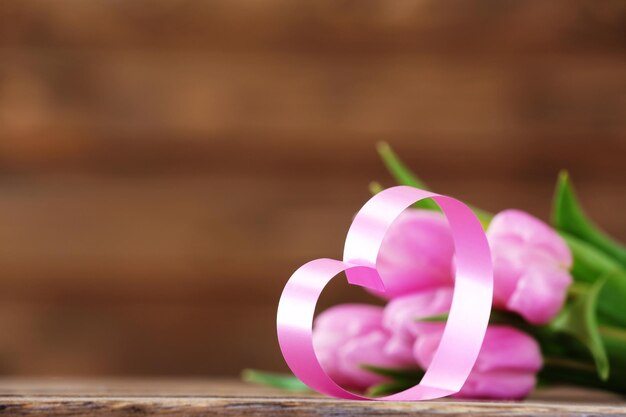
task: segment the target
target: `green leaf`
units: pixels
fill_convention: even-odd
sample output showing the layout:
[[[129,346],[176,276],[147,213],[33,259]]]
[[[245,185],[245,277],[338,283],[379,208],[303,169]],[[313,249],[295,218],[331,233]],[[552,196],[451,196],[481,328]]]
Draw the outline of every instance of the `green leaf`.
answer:
[[[552,330],[570,335],[584,345],[589,351],[595,363],[598,376],[604,381],[608,379],[609,375],[609,360],[598,328],[598,324],[596,318],[596,307],[599,294],[606,282],[606,279],[602,279],[595,282],[589,289],[589,291],[575,298],[571,304],[567,305],[555,319],[549,325]]]
[[[310,391],[310,388],[293,375],[273,373],[250,369],[246,369],[242,371],[241,377],[244,381],[273,387],[289,391],[301,392]]]
[[[375,385],[371,387],[367,390],[366,395],[370,397],[377,397],[394,394],[403,391],[416,385],[419,381],[413,383],[409,381],[400,380],[402,381],[395,381],[382,383]]]
[[[369,396],[375,397],[392,394],[405,390],[419,383],[424,375],[424,371],[419,369],[411,368],[387,368],[364,364],[363,363],[362,368],[381,376],[391,379],[391,381],[378,384],[373,386],[368,389],[366,394]]]
[[[447,322],[449,314],[450,313],[447,312],[443,313],[434,315],[415,319],[415,321],[420,322]]]
[[[585,214],[581,207],[568,174],[566,171],[562,171],[559,175],[555,192],[552,217],[553,224],[558,229],[575,236],[587,242],[618,261],[622,266],[626,266],[626,247],[616,241],[607,235],[594,224],[590,220]]]
[[[622,392],[626,393],[626,329],[618,327],[614,327],[602,325],[600,327],[600,333],[610,359],[611,367],[611,377],[610,379],[616,382],[621,382]]]
[[[427,185],[404,164],[392,149],[388,143],[384,142],[380,142],[377,146],[377,150],[383,162],[391,174],[399,184],[415,187],[426,190],[429,189]]]
[[[544,366],[538,376],[539,382],[545,385],[575,385],[613,391],[622,395],[626,394],[626,352],[624,348],[626,341],[626,335],[622,329],[608,329],[601,326],[600,331],[610,359],[611,369],[609,378],[603,381],[599,378],[594,365],[579,357],[562,355],[556,357],[544,354]]]
[[[390,173],[394,178],[398,184],[410,186],[426,190],[428,190],[428,186],[404,164],[392,149],[386,142],[380,142],[377,146],[377,150],[384,164]],[[414,207],[435,210],[441,210],[435,202],[430,199],[420,200]]]
[[[574,264],[571,272],[577,281],[588,282],[594,282],[597,278],[615,270],[620,269],[620,265],[613,259],[595,247],[577,237],[565,232],[560,232],[560,234],[566,242],[572,252],[574,260]]]
[[[428,186],[402,162],[398,156],[386,142],[380,142],[377,146],[377,150],[383,162],[398,184],[420,188],[424,190],[429,190]],[[471,206],[470,207],[485,229],[487,228],[493,216],[488,212],[478,208]],[[420,200],[414,207],[440,211],[439,206],[431,199]],[[378,183],[373,183],[369,186],[374,195],[381,190],[373,192],[378,189],[371,186]]]
[[[378,375],[386,377],[392,379],[396,381],[410,381],[415,383],[419,382],[424,374],[422,370],[414,368],[388,368],[371,365],[367,364],[363,364],[359,366],[363,369]]]
[[[610,390],[620,394],[625,394],[624,383],[617,381],[601,381],[598,377],[594,369],[590,370],[580,369],[559,364],[550,364],[546,358],[544,366],[538,374],[538,386],[554,386],[573,385],[587,387],[597,389]]]
[[[626,272],[622,269],[616,269],[604,275],[606,282],[600,294],[598,306],[598,310],[602,324],[608,324],[621,327],[626,329],[626,310],[625,306],[626,298]]]
[[[599,295],[598,312],[600,321],[604,324],[618,325],[626,328],[626,308],[624,308],[624,300],[626,300],[626,271],[612,258],[595,247],[581,240],[566,233],[561,233],[571,250],[574,258],[572,273],[577,283],[592,283],[597,281],[599,277],[606,280],[604,287]]]

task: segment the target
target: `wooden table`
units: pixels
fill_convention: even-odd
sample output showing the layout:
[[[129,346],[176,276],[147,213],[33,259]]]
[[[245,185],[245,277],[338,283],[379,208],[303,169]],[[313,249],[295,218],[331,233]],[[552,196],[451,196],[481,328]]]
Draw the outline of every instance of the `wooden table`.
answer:
[[[471,415],[492,416],[605,416],[626,415],[626,400],[606,393],[567,388],[546,390],[523,402],[458,401],[448,400],[417,402],[411,403],[342,401],[305,393],[294,394],[239,382],[234,380],[178,380],[174,379],[160,380],[152,379],[94,380],[42,379],[24,379],[6,378],[0,380],[0,415],[75,416],[136,416],[147,415],[170,416],[318,416],[398,416],[402,415],[441,416]]]

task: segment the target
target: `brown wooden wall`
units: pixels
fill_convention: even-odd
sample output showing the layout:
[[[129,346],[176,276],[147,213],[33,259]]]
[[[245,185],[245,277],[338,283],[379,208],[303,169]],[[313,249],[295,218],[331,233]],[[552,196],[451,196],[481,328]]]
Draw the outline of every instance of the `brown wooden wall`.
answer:
[[[375,142],[386,139],[436,189],[493,211],[518,206],[547,220],[554,180],[559,169],[570,169],[588,212],[617,238],[626,239],[626,2],[621,1],[368,0],[364,1],[218,1],[4,0],[0,2],[0,374],[235,374],[244,366],[283,370],[274,335],[274,314],[279,291],[292,270],[313,257],[338,256],[353,212],[368,198],[367,183],[374,179],[392,184],[376,158]],[[360,296],[338,283],[326,304]]]

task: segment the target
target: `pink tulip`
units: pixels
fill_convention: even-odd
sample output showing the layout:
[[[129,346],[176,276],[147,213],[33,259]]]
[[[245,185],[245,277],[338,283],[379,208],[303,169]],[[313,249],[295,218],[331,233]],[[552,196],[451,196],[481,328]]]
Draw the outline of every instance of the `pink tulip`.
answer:
[[[393,224],[389,230],[382,244],[378,260],[378,270],[386,285],[386,290],[384,294],[376,293],[384,298],[389,299],[431,288],[452,285],[453,281],[453,268],[452,261],[454,253],[454,245],[448,223],[443,214],[427,210],[417,209],[407,209]]]
[[[572,281],[569,269],[572,264],[572,255],[565,241],[552,229],[546,224],[525,212],[517,210],[507,210],[495,215],[487,231],[494,267],[494,306],[516,312],[533,324],[544,324],[551,320],[561,309],[565,300],[568,288]]]
[[[402,341],[398,339],[392,341],[390,332],[382,327],[383,309],[377,306],[361,304],[345,304],[336,306],[324,311],[315,319],[313,331],[313,342],[315,351],[324,370],[335,382],[344,387],[349,388],[364,389],[387,380],[383,377],[363,369],[362,365],[372,365],[381,367],[396,368],[417,367],[413,356],[411,343]]]
[[[451,306],[453,291],[453,287],[439,287],[441,288],[430,289],[417,293],[396,298],[390,301],[384,308],[383,325],[393,333],[394,338],[409,340],[412,343],[418,335],[433,330],[437,330],[441,328],[441,323],[428,322],[420,322],[419,319],[435,316],[448,312]]]
[[[476,363],[468,379],[456,397],[463,398],[520,399],[528,395],[535,386],[537,372],[542,368],[542,358],[538,343],[530,336],[514,328],[506,326],[493,325],[488,328],[483,344]],[[442,324],[438,330],[419,335],[414,346],[414,352],[417,362],[425,369],[430,365],[444,329]]]

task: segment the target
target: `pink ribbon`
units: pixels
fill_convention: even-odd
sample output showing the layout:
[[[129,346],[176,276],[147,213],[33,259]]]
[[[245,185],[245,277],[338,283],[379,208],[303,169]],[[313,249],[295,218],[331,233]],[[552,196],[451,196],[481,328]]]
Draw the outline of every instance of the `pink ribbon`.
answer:
[[[461,389],[473,367],[481,347],[487,327],[491,308],[493,285],[493,274],[489,246],[482,226],[469,208],[455,199],[407,186],[397,186],[383,191],[373,197],[363,206],[354,219],[346,237],[343,261],[328,259],[319,259],[306,263],[293,274],[285,286],[278,305],[277,322],[278,340],[284,357],[292,372],[302,381],[316,391],[339,398],[359,400],[368,400],[372,399],[349,392],[338,385],[324,372],[316,356],[312,341],[312,326],[316,303],[322,291],[329,281],[344,270],[349,283],[367,288],[383,291],[385,279],[377,273],[377,258],[384,236],[395,219],[407,208],[416,202],[431,197],[440,207],[448,220],[455,244],[456,274],[453,300],[441,341],[429,368],[418,385],[396,394],[373,399],[406,401],[434,399],[454,394]]]

